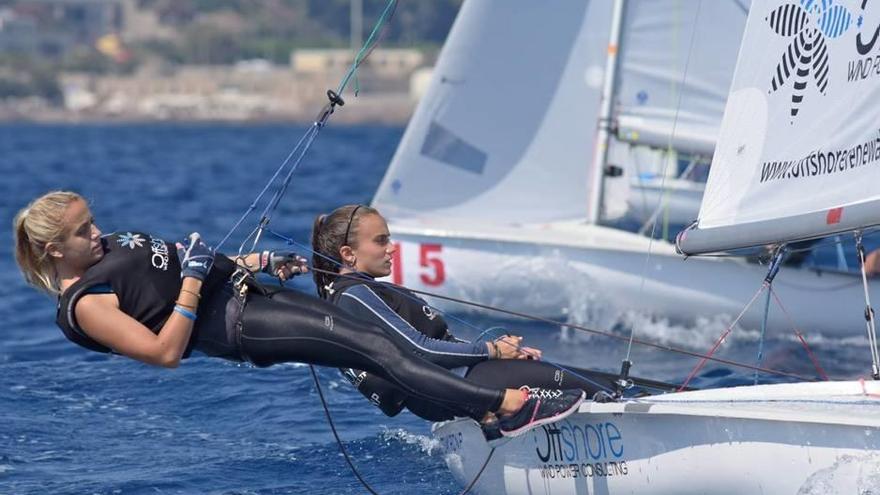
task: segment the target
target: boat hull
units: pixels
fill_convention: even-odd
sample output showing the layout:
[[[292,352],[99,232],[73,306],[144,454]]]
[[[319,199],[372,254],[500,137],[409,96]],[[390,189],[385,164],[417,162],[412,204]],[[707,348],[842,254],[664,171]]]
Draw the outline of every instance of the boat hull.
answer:
[[[772,391],[788,385],[745,387],[715,391],[669,394],[694,398],[677,402],[635,401],[611,404],[586,403],[577,413],[560,422],[538,428],[518,438],[487,443],[476,424],[466,419],[435,425],[434,434],[446,462],[456,479],[465,487],[477,477],[474,493],[536,494],[609,494],[632,493],[673,494],[722,494],[874,493],[880,486],[880,410],[874,402],[879,399],[858,395],[858,382],[840,382],[854,392],[845,399],[835,395],[827,406],[813,402],[809,397],[827,397],[807,391],[803,396],[774,400]],[[748,396],[748,392],[770,390],[770,394]],[[491,452],[491,458],[480,474],[481,467]],[[850,422],[852,415],[861,417]]]

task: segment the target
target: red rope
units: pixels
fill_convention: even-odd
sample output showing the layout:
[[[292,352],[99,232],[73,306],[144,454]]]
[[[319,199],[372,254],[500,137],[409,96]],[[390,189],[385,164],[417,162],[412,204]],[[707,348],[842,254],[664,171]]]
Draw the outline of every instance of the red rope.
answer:
[[[794,323],[793,319],[784,306],[774,290],[770,287],[770,291],[779,306],[788,319],[797,337],[798,337],[821,378],[826,381],[829,379],[826,373],[818,361],[802,334]]]
[[[707,363],[709,359],[717,350],[732,331],[735,326],[745,313],[748,310],[765,288],[768,288],[768,283],[764,282],[759,289],[737,317],[728,327],[715,343],[711,350],[705,355],[691,372],[678,390],[680,392],[685,390],[690,382],[703,367]]]

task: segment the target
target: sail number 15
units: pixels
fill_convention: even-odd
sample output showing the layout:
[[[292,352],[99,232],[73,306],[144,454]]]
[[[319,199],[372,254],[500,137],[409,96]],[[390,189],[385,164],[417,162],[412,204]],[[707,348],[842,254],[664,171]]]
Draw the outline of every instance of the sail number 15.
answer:
[[[420,280],[424,285],[431,286],[441,286],[445,281],[445,266],[441,256],[442,254],[442,244],[419,244],[419,276]],[[395,243],[395,251],[392,256],[392,282],[403,286],[404,282],[402,260],[403,256],[401,243]]]

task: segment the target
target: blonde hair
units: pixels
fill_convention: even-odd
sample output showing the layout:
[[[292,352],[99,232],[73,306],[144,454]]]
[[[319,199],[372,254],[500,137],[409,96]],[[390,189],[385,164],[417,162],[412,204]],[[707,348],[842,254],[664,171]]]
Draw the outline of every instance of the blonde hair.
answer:
[[[55,268],[46,248],[48,243],[53,242],[58,243],[63,242],[67,234],[63,221],[64,215],[69,205],[76,201],[86,201],[78,193],[64,191],[52,191],[32,201],[29,205],[18,212],[13,223],[15,238],[15,253],[16,261],[26,281],[31,285],[50,294],[60,294]]]

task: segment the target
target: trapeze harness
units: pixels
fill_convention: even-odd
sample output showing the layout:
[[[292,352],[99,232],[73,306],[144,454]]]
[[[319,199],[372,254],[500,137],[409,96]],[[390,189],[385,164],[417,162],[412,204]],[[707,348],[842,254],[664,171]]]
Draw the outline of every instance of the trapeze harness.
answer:
[[[329,300],[358,318],[368,321],[382,328],[394,338],[409,342],[419,355],[448,369],[459,368],[466,379],[479,385],[496,388],[516,388],[523,385],[551,388],[581,388],[591,396],[605,386],[612,390],[614,381],[585,370],[569,373],[551,364],[538,361],[509,359],[490,360],[486,346],[481,343],[470,343],[458,339],[451,334],[444,318],[424,300],[404,287],[377,281],[367,273],[357,272],[338,278],[328,286]],[[384,379],[361,370],[348,368],[340,370],[356,389],[388,416],[395,416],[405,407],[418,416],[429,421],[443,421],[462,416],[472,416],[460,408],[443,407],[408,395],[398,387]]]
[[[499,409],[504,395],[504,389],[480,386],[465,380],[436,365],[418,357],[407,347],[391,338],[379,327],[352,319],[350,315],[329,303],[296,291],[281,288],[269,290],[250,279],[245,297],[239,297],[230,280],[236,264],[218,252],[202,290],[202,301],[185,357],[194,349],[212,356],[267,366],[283,362],[300,362],[340,368],[349,367],[365,370],[383,378],[407,393],[433,403],[468,411],[472,416]],[[84,295],[96,292],[113,292],[119,300],[120,309],[140,322],[157,334],[171,313],[181,285],[179,260],[175,246],[147,234],[127,232],[112,234],[102,238],[105,255],[59,298],[56,322],[70,340],[92,351],[113,352],[88,336],[77,324],[74,310],[76,302]]]

